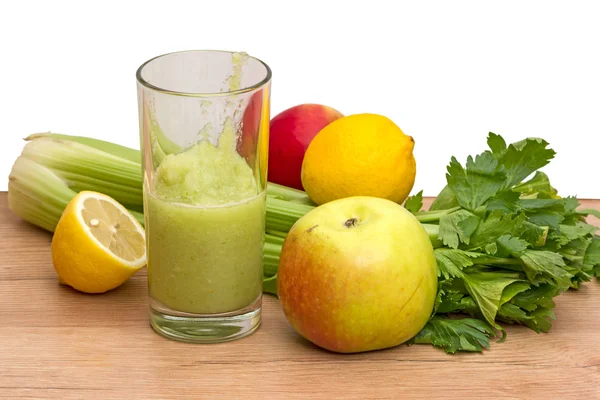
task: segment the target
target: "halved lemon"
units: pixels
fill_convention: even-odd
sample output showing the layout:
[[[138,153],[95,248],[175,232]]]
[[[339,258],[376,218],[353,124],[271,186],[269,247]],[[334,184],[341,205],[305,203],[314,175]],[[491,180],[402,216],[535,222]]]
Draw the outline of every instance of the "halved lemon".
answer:
[[[57,225],[52,242],[52,256],[54,267],[59,277],[59,282],[70,286],[77,290],[88,293],[102,293],[118,287],[139,270],[146,265],[145,233],[142,226],[128,210],[109,196],[97,192],[83,191],[72,199],[65,209]]]

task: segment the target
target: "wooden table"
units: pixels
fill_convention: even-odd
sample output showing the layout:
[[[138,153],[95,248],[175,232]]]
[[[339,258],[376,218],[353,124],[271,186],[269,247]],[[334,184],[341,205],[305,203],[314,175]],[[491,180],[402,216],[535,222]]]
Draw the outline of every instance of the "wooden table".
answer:
[[[449,355],[430,346],[420,345],[352,355],[339,355],[320,350],[297,335],[285,319],[276,299],[267,295],[264,301],[263,324],[255,334],[239,341],[213,345],[191,345],[168,340],[153,333],[148,322],[145,271],[140,272],[120,288],[103,295],[86,295],[59,285],[51,263],[50,247],[51,235],[21,221],[7,210],[6,193],[0,193],[0,398],[121,399],[209,398],[328,399],[409,399],[600,399],[600,283],[588,283],[580,290],[567,293],[557,299],[556,320],[550,333],[539,335],[524,327],[508,326],[508,340],[480,354]],[[586,207],[600,207],[600,201],[587,201]]]

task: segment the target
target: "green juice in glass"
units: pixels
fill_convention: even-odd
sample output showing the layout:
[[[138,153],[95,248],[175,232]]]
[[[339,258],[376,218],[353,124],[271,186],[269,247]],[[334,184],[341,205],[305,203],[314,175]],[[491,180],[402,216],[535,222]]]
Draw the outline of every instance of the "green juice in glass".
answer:
[[[247,307],[259,298],[262,292],[265,192],[261,190],[251,169],[246,162],[235,150],[235,135],[232,123],[226,123],[217,147],[205,139],[180,153],[166,155],[157,169],[154,178],[153,188],[146,190],[145,200],[146,230],[148,237],[148,278],[150,297],[162,305],[180,312],[199,314],[227,313]]]

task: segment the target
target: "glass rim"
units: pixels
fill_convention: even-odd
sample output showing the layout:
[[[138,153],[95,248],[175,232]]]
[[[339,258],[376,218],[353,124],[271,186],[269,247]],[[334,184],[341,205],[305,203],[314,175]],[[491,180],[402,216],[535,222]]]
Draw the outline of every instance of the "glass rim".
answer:
[[[136,78],[139,84],[149,89],[171,95],[191,97],[211,97],[228,96],[250,92],[265,86],[272,79],[272,72],[269,66],[261,60],[247,54],[248,57],[258,62],[266,68],[266,76],[260,81],[252,85],[239,89],[222,92],[204,92],[200,93],[194,92],[188,92],[176,91],[159,87],[148,82],[142,76],[142,70],[150,63],[160,58],[166,57],[171,55],[185,53],[197,53],[201,52],[206,53],[223,53],[234,54],[237,52],[225,50],[182,50],[159,55],[144,62],[136,71]]]

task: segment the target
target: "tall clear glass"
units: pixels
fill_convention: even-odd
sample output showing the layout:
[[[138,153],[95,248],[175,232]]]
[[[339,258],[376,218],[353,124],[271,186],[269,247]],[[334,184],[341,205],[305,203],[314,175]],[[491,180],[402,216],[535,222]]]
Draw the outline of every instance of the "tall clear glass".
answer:
[[[151,325],[159,334],[181,341],[210,343],[237,339],[252,333],[260,324],[261,312],[267,164],[269,131],[270,69],[265,63],[244,53],[220,51],[185,51],[158,56],[141,65],[137,72],[137,79],[141,146],[143,154],[144,201]]]

